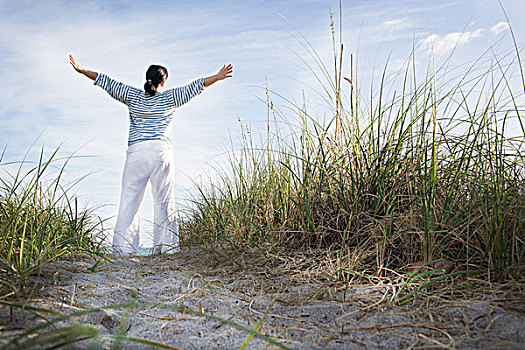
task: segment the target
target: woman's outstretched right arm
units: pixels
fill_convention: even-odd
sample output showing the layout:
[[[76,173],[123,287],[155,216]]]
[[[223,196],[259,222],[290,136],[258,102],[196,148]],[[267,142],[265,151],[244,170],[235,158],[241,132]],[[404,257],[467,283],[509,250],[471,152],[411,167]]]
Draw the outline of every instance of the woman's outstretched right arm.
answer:
[[[204,78],[204,87],[207,87],[213,84],[219,80],[223,80],[226,78],[232,77],[233,67],[230,63],[228,66],[224,65],[219,71],[217,74]]]
[[[77,62],[76,61],[72,55],[70,54],[69,56],[72,67],[78,72],[84,74],[84,75],[94,81],[98,73],[90,70],[88,70],[83,67]]]

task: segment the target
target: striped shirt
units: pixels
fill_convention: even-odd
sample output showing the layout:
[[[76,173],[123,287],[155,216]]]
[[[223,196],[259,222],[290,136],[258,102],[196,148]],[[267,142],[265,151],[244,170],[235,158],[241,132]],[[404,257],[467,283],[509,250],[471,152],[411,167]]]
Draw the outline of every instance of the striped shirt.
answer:
[[[124,84],[113,79],[102,73],[98,73],[95,79],[94,84],[99,86],[106,90],[111,97],[127,105],[129,110],[130,125],[128,142],[128,146],[146,140],[162,140],[171,144],[171,136],[172,130],[171,123],[174,111],[178,107],[186,103],[195,96],[201,93],[204,88],[204,78],[197,79],[185,86],[169,89],[162,92],[158,92],[153,96],[147,94],[144,90],[135,88]]]

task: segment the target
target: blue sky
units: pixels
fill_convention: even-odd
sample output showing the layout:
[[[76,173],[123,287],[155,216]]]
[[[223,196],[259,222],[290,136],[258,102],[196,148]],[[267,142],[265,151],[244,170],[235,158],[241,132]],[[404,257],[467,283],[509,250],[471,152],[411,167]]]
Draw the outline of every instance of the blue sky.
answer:
[[[311,61],[303,46],[305,39],[295,40],[300,30],[330,68],[332,59],[328,7],[332,7],[338,20],[337,1],[205,1],[192,2],[172,1],[85,1],[0,1],[0,77],[3,89],[0,95],[0,148],[7,147],[4,162],[20,160],[29,149],[29,159],[35,159],[41,146],[50,151],[60,146],[60,154],[66,156],[74,152],[77,156],[68,167],[68,178],[75,179],[90,173],[77,189],[84,203],[105,206],[100,210],[103,216],[116,216],[121,173],[124,162],[128,128],[127,109],[70,67],[67,56],[70,52],[87,68],[105,73],[130,85],[142,87],[146,68],[153,63],[167,66],[169,73],[167,88],[185,84],[198,77],[214,74],[224,63],[234,64],[234,78],[216,84],[175,112],[173,137],[176,165],[177,199],[182,203],[194,180],[204,179],[210,162],[223,160],[231,137],[235,140],[239,134],[239,118],[255,130],[265,127],[266,114],[264,86],[267,82],[271,89],[291,99],[301,100],[303,91],[309,104],[314,110],[321,105],[317,82],[301,60]],[[496,52],[506,53],[513,47],[503,13],[497,0],[433,1],[371,1],[343,1],[343,39],[347,61],[350,53],[356,55],[363,86],[381,71],[389,56],[389,72],[401,70],[415,43],[418,47],[418,61],[424,65],[430,52],[437,61],[446,57],[455,46],[454,59],[458,64],[468,62],[493,45]],[[525,38],[524,9],[521,0],[502,0],[520,46]],[[148,233],[151,216],[151,199],[148,193],[143,208],[144,244],[151,242]]]

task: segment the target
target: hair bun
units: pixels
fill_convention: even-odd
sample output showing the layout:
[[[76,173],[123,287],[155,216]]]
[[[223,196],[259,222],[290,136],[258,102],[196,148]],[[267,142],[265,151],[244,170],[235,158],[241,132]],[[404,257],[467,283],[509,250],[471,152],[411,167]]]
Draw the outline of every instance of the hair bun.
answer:
[[[148,79],[146,83],[144,84],[144,88],[146,92],[150,95],[154,96],[156,92],[156,89],[151,79]]]

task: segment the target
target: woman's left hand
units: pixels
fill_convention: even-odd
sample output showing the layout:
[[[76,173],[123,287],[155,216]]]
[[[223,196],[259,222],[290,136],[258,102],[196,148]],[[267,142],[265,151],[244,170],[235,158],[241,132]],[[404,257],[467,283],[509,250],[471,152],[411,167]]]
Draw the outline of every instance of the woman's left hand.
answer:
[[[70,63],[75,70],[80,73],[83,73],[85,70],[74,58],[70,53],[69,57],[70,59]]]
[[[97,72],[86,69],[77,62],[71,54],[69,55],[70,63],[75,70],[80,73],[84,74],[84,75],[92,80],[95,80],[97,76],[98,73]]]

